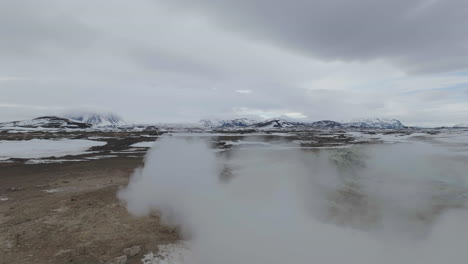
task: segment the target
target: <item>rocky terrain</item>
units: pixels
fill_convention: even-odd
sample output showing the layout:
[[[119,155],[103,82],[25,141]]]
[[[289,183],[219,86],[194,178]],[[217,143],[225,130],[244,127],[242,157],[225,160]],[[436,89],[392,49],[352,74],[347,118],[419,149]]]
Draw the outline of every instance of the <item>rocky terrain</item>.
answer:
[[[149,147],[157,144],[161,137],[203,138],[217,155],[229,156],[230,151],[240,148],[257,148],[271,150],[299,149],[305,151],[317,151],[366,144],[395,143],[411,138],[421,140],[434,140],[434,145],[441,139],[432,139],[432,135],[443,133],[462,133],[463,129],[423,129],[403,127],[400,122],[393,121],[389,123],[375,121],[351,125],[328,120],[309,123],[300,123],[277,119],[256,123],[244,120],[212,124],[208,127],[160,125],[134,125],[97,127],[91,124],[58,117],[42,117],[31,120],[5,123],[0,125],[0,253],[0,263],[140,263],[144,255],[152,252],[157,254],[159,246],[177,242],[179,238],[176,229],[162,225],[157,214],[140,218],[129,215],[123,204],[115,197],[118,190],[127,184],[129,177],[135,169],[143,165],[145,155]],[[229,171],[224,171],[222,177],[229,177]],[[397,128],[388,128],[388,124]],[[366,124],[372,124],[372,129]]]
[[[0,164],[0,242],[0,264],[19,263],[77,263],[88,264],[106,263],[125,254],[128,261],[119,263],[139,263],[144,253],[157,252],[157,245],[171,243],[178,240],[178,236],[174,229],[161,225],[158,215],[137,218],[128,214],[125,208],[116,198],[116,192],[127,183],[128,177],[134,169],[142,164],[142,159],[115,158],[94,160],[86,162],[70,162],[28,165],[8,164]]]

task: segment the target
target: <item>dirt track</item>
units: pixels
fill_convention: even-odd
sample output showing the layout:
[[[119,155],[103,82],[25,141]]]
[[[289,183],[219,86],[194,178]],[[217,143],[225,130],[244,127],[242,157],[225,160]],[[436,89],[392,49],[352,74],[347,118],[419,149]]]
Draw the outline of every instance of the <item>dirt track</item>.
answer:
[[[151,251],[157,251],[157,245],[175,242],[178,238],[176,230],[161,225],[158,216],[153,216],[137,218],[130,215],[116,197],[117,190],[127,184],[129,176],[137,166],[142,165],[142,158],[121,158],[106,159],[83,162],[74,162],[32,165],[18,164],[0,164],[0,197],[5,201],[0,201],[0,264],[25,263],[81,263],[85,264],[103,263],[122,254],[122,249],[137,245],[142,247],[142,251],[139,255],[129,259],[128,263],[140,263],[142,254]]]

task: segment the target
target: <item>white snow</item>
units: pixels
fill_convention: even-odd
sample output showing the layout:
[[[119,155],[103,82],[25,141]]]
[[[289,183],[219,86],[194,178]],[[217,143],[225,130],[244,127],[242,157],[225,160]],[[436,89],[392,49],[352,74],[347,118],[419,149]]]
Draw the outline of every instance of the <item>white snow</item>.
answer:
[[[86,162],[86,161],[102,159],[118,157],[117,155],[97,155],[99,156],[86,157],[82,159],[31,159],[25,162],[25,164],[45,164],[54,163],[73,162]],[[87,154],[93,152],[86,152]]]
[[[398,129],[403,127],[403,126],[400,121],[396,119],[382,118],[366,118],[364,119],[359,119],[351,120],[353,121],[346,123],[342,123],[346,127],[362,127],[378,129]]]
[[[114,158],[119,156],[115,155],[98,155],[100,156],[87,157],[84,159],[91,160],[103,159],[110,158]]]
[[[204,119],[199,121],[200,126],[206,128],[220,128],[224,126],[224,128],[228,128],[232,127],[237,128],[241,128],[253,125],[254,124],[260,122],[260,120],[244,118],[238,118],[236,119],[227,120],[215,119]]]
[[[54,193],[62,191],[58,189],[46,189],[48,190],[44,190],[44,192],[49,193]]]
[[[48,157],[60,157],[68,155],[76,155],[85,154],[89,148],[96,146],[102,146],[108,143],[104,142],[88,140],[66,139],[55,140],[41,139],[31,139],[33,140],[17,141],[0,141],[0,159],[17,158],[22,158],[26,159]]]
[[[25,164],[44,164],[55,163],[72,162],[76,162],[87,161],[89,160],[81,159],[31,159],[27,161],[26,160]]]
[[[141,147],[148,148],[152,147],[155,143],[155,141],[145,141],[143,142],[139,142],[131,145],[131,147]]]
[[[189,248],[189,244],[186,242],[180,242],[182,243],[162,245],[158,246],[158,253],[156,254],[150,253],[145,255],[142,261],[145,264],[177,264],[190,263],[191,256],[191,252]]]
[[[123,121],[121,117],[115,114],[111,113],[104,113],[84,112],[80,112],[78,113],[70,113],[66,115],[65,116],[70,119],[76,121],[92,124],[96,126],[115,126],[124,125],[127,123]]]

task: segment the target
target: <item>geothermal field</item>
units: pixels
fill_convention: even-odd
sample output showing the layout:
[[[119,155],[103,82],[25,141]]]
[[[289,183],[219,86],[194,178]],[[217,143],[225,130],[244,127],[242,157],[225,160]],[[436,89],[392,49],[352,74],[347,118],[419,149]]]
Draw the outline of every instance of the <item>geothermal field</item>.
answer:
[[[147,0],[0,0],[0,264],[468,264],[468,0]]]
[[[213,263],[425,263],[461,263],[468,258],[465,248],[468,241],[468,213],[466,209],[468,194],[468,131],[461,129],[399,130],[332,130],[213,132],[166,131],[155,133],[144,131],[34,132],[2,133],[0,141],[0,263],[141,263],[190,264]]]

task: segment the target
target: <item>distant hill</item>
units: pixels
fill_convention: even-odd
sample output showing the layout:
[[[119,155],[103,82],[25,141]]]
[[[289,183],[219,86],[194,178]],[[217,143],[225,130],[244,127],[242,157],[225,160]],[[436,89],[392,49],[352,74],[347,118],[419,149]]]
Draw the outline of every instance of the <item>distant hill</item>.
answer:
[[[388,119],[375,118],[371,119],[364,119],[351,122],[342,124],[347,128],[352,128],[371,129],[401,129],[406,128],[399,120],[395,119]]]
[[[92,127],[92,124],[85,123],[65,118],[54,116],[44,116],[29,120],[17,121],[10,122],[0,123],[0,128],[7,129],[5,128],[20,129],[44,129],[42,128],[51,129],[65,128],[70,129],[84,129]]]
[[[224,120],[201,120],[202,126],[212,128],[245,128],[243,127],[262,129],[304,129],[308,128],[313,129],[387,129],[401,129],[406,128],[399,120],[393,119],[378,119],[380,118],[359,120],[351,122],[343,123],[330,120],[323,120],[312,122],[303,122],[295,121],[279,118],[274,118],[259,122],[255,122],[255,120],[240,118],[242,119]]]
[[[298,122],[292,122],[287,120],[274,118],[265,121],[254,124],[253,123],[253,127],[260,128],[297,128],[307,126],[307,124]]]
[[[125,123],[121,117],[115,114],[111,113],[107,113],[85,112],[79,112],[77,113],[70,113],[63,115],[67,118],[77,121],[90,124],[97,126],[115,126],[124,125]]]
[[[199,123],[200,123],[202,127],[209,128],[220,128],[247,127],[252,125],[258,122],[258,120],[256,120],[245,118],[239,118],[237,119],[225,120],[215,119],[211,120],[207,119],[200,120]]]
[[[162,126],[180,129],[198,129],[202,131],[208,129],[219,129],[224,130],[241,129],[266,130],[287,130],[328,129],[403,129],[407,128],[399,120],[393,119],[368,119],[344,123],[330,120],[323,120],[312,122],[300,122],[288,119],[274,118],[262,121],[245,118],[232,119],[222,120],[217,119],[211,120],[206,119],[199,121],[198,125],[190,124],[175,124]],[[89,128],[98,129],[144,129],[147,125],[135,125],[127,124],[117,115],[110,113],[82,113],[80,114],[68,114],[67,117],[47,116],[40,117],[29,120],[0,123],[0,130],[21,130],[60,129],[85,129]],[[455,127],[462,127],[461,124]]]

